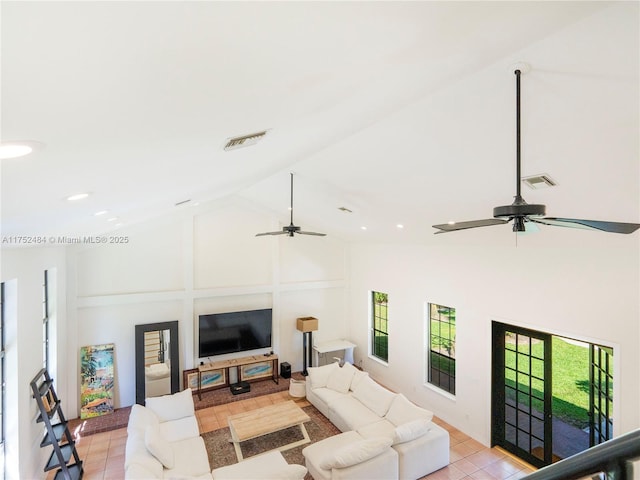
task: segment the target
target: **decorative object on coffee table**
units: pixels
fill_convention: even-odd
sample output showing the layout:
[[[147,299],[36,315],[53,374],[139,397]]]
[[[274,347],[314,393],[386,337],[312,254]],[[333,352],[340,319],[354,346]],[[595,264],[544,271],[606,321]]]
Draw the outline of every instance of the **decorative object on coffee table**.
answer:
[[[297,319],[297,329],[303,333],[303,368],[302,375],[306,376],[308,375],[307,366],[307,361],[309,367],[313,367],[312,356],[312,349],[313,345],[312,336],[312,332],[318,330],[318,319],[313,317],[301,317]]]

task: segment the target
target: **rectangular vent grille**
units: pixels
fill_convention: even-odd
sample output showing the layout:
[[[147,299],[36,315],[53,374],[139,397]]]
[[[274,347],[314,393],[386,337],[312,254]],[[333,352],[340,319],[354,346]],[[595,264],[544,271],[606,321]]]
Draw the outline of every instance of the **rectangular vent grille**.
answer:
[[[545,174],[532,175],[534,176],[523,177],[522,181],[532,189],[538,189],[552,187],[558,185],[549,175]]]
[[[256,133],[240,136],[228,139],[228,140],[224,147],[224,151],[232,150],[253,145],[254,145],[266,135],[267,131],[262,131]]]

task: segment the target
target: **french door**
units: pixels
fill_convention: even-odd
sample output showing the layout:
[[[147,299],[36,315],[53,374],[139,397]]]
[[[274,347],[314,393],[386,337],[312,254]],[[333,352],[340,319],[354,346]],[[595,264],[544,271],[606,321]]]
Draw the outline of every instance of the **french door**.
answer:
[[[613,349],[595,344],[580,342],[498,322],[492,323],[493,354],[492,365],[492,444],[499,446],[537,467],[541,467],[613,438]],[[553,417],[553,372],[552,353],[555,345],[559,347],[571,343],[584,350],[585,354],[573,352],[574,358],[582,358],[583,373],[575,377],[564,378],[562,365],[556,365],[556,383],[575,382],[588,378],[588,406],[574,398],[575,406],[584,405],[585,417],[577,413],[570,419]],[[559,408],[568,401],[560,392],[555,400]],[[558,349],[559,358],[566,358],[566,352],[562,355]],[[588,424],[577,425],[586,420],[588,415]],[[588,361],[586,354],[588,348]]]
[[[493,339],[492,442],[537,467],[541,467],[552,463],[552,423],[551,404],[552,400],[551,371],[551,335],[499,323],[493,321],[492,332]]]
[[[612,408],[613,404],[612,394],[613,388],[613,349],[606,347],[592,344],[589,346],[590,352],[589,358],[590,362],[590,386],[589,390],[590,400],[589,420],[590,422],[590,446],[596,445],[613,438]]]

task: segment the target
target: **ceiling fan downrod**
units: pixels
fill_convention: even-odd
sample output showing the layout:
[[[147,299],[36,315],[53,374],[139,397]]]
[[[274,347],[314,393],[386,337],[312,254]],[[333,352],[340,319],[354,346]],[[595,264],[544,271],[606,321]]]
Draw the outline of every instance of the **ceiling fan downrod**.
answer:
[[[522,232],[526,231],[525,224],[526,219],[528,215],[543,216],[546,214],[546,206],[541,204],[528,204],[523,198],[521,194],[521,103],[520,84],[521,70],[517,68],[514,72],[516,76],[516,194],[511,205],[495,207],[493,211],[494,218],[508,218],[508,220],[514,220],[513,227],[513,232]]]

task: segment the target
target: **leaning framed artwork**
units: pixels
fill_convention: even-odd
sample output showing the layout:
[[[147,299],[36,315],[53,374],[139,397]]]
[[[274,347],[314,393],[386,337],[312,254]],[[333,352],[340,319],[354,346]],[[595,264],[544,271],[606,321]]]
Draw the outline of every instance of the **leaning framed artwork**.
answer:
[[[248,381],[255,380],[263,378],[269,378],[273,377],[273,361],[267,361],[245,365],[240,366],[239,371],[239,379],[243,381]]]
[[[113,403],[114,383],[114,344],[102,344],[104,345],[82,346],[80,352],[81,374],[81,392],[80,407],[81,419],[90,418],[112,413],[114,409]]]
[[[224,368],[201,372],[201,391],[227,385],[226,372]],[[193,391],[198,390],[198,369],[197,368],[183,371],[183,384],[185,389],[190,387]]]

